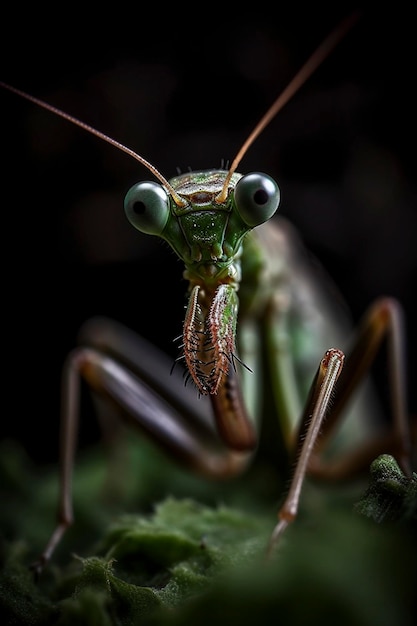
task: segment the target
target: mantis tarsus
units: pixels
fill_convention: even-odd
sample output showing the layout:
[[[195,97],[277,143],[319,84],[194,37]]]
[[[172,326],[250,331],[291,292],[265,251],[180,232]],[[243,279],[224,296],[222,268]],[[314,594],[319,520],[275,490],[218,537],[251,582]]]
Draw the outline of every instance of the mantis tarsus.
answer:
[[[272,256],[279,244],[280,238],[285,246],[287,240],[285,232],[263,227],[243,239],[242,272],[246,281],[239,293],[241,300],[238,324],[238,349],[231,345],[234,333],[234,313],[230,313],[230,327],[205,344],[208,334],[207,326],[194,321],[212,306],[199,298],[202,290],[201,285],[203,280],[209,297],[213,296],[207,286],[214,274],[216,286],[219,278],[214,270],[214,257],[221,261],[226,249],[218,249],[209,232],[212,225],[205,221],[202,227],[206,235],[206,246],[201,253],[196,244],[190,255],[179,248],[179,254],[200,264],[200,253],[204,262],[204,277],[188,272],[191,282],[200,287],[200,295],[197,290],[192,292],[191,301],[193,305],[187,312],[187,322],[184,335],[185,355],[191,374],[201,393],[209,392],[220,429],[227,445],[238,452],[221,451],[226,453],[225,461],[211,462],[185,430],[178,431],[177,439],[169,433],[166,438],[166,446],[176,448],[181,460],[189,461],[191,465],[201,465],[200,469],[209,473],[232,474],[246,464],[248,450],[250,455],[256,443],[255,434],[251,425],[239,410],[232,413],[239,417],[237,426],[230,427],[224,416],[224,404],[227,394],[236,402],[235,381],[235,368],[245,379],[245,384],[255,381],[254,375],[241,367],[239,360],[255,371],[259,371],[259,365],[248,350],[249,341],[254,339],[253,325],[245,313],[245,309],[252,307],[263,322],[270,321],[270,340],[275,339],[277,353],[280,341],[287,339],[286,324],[282,301],[288,295],[281,291],[277,293],[281,300],[267,298],[262,291],[258,296],[265,302],[261,312],[257,310],[259,302],[250,302],[250,295],[254,294],[255,282],[249,284],[247,279],[251,272],[246,262],[249,250],[253,254],[252,259],[256,258],[256,245],[262,242],[263,248]],[[405,392],[403,387],[401,345],[400,310],[394,301],[384,300],[375,305],[368,318],[353,355],[348,361],[338,385],[338,399],[333,402],[331,414],[323,429],[325,435],[330,433],[331,425],[341,411],[354,386],[367,370],[381,338],[391,330],[393,348],[391,358],[393,363],[394,421],[396,433],[391,438],[391,443],[406,471],[407,465],[409,439],[405,401]],[[64,409],[66,432],[63,454],[62,499],[61,503],[60,522],[38,564],[39,570],[51,556],[63,533],[72,520],[70,496],[70,484],[76,417],[75,394],[72,385],[77,385],[78,370],[100,391],[105,386],[106,392],[126,403],[128,382],[113,387],[115,366],[97,353],[86,348],[76,352],[68,363],[72,373],[68,395],[70,402],[70,409]],[[281,519],[272,536],[271,548],[286,525],[295,517],[299,495],[307,465],[318,474],[327,472],[319,461],[318,455],[310,456],[320,422],[327,409],[328,398],[332,393],[335,380],[339,377],[344,356],[336,349],[325,355],[318,379],[324,378],[324,382],[314,388],[312,395],[306,406],[299,439],[308,442],[300,454],[294,481],[280,514]],[[294,447],[291,423],[299,413],[298,399],[294,397],[295,385],[290,376],[277,392],[276,404],[284,407],[288,420],[287,426],[281,413],[283,433],[288,445]],[[275,185],[269,178],[245,178],[239,179],[238,194],[242,201],[239,225],[235,221],[234,226],[243,238],[245,229],[241,221],[254,225],[247,213],[244,185],[261,184],[261,205],[277,192]],[[227,280],[222,279],[224,287],[218,295],[214,319],[222,319],[229,308],[236,308],[233,299],[234,289],[229,286],[240,269],[231,265],[233,272],[227,273]],[[151,396],[150,406],[156,419],[164,414],[164,424],[157,425],[155,434],[158,438],[170,423],[177,424],[165,415],[165,409],[157,409],[158,397]],[[100,334],[95,343],[103,341],[111,344],[113,331],[118,337],[118,352],[124,352],[120,346],[124,340],[116,326],[102,334],[96,325],[91,331]],[[218,204],[226,200],[227,192],[225,182],[226,172],[216,173],[221,179],[211,200]],[[183,190],[173,189],[164,178],[161,183],[169,192],[180,209],[184,209]],[[278,358],[275,375],[282,381],[278,370],[290,371],[291,361],[288,354],[281,349],[281,362]],[[378,445],[365,451],[362,463],[368,463],[379,449]],[[127,200],[127,212],[134,221],[137,203]],[[140,387],[134,399],[146,404],[144,387]],[[318,418],[311,420],[315,430],[306,437],[307,425],[313,412]],[[346,473],[354,463],[352,459],[339,467],[339,474]],[[240,248],[241,240],[232,233],[235,238],[233,242],[228,244],[236,253]],[[199,190],[199,203],[207,202],[207,190]],[[151,415],[139,409],[136,419],[143,421]],[[260,406],[250,403],[250,413],[256,415]],[[178,379],[172,378],[173,394],[177,394]],[[164,192],[158,191],[157,196],[163,205],[166,201]],[[213,434],[209,426],[207,434],[210,444],[214,445]],[[104,367],[107,362],[108,384],[104,382]],[[308,78],[304,69],[299,82],[303,82]],[[153,226],[145,226],[145,231],[156,233]],[[222,372],[229,367],[228,379],[223,378]],[[173,238],[178,235],[178,227],[173,227]],[[163,221],[158,227],[161,232],[167,224]],[[315,55],[313,65],[317,65],[321,59]],[[272,334],[272,328],[281,331],[281,335]],[[145,192],[153,193],[155,187],[151,186]],[[232,162],[230,173],[238,165]],[[326,42],[325,55],[330,51]],[[213,349],[218,346],[219,350],[213,355]],[[207,429],[204,417],[202,428]],[[147,427],[155,429],[155,422]],[[157,375],[152,384],[159,382]],[[46,105],[32,98],[37,104]],[[287,97],[291,96],[291,92],[286,91]],[[186,412],[183,406],[179,412]],[[149,368],[149,360],[144,369]],[[234,184],[238,182],[235,175]],[[254,272],[261,271],[255,267]],[[239,162],[243,153],[238,156]]]

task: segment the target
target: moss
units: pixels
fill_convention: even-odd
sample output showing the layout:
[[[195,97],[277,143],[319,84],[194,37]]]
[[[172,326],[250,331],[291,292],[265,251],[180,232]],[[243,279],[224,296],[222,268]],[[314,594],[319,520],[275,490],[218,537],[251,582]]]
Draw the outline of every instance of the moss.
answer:
[[[417,522],[417,473],[413,473],[410,479],[405,476],[392,456],[385,454],[375,459],[370,467],[370,475],[369,486],[356,506],[358,511],[378,523],[382,522],[407,520],[411,522]]]
[[[265,560],[265,547],[275,519],[278,502],[266,496],[264,468],[225,488],[183,474],[146,445],[138,447],[142,471],[130,474],[138,489],[129,488],[117,504],[102,497],[103,457],[95,452],[87,453],[76,472],[75,497],[75,522],[37,583],[28,566],[43,545],[53,525],[56,491],[55,467],[49,472],[36,470],[15,445],[6,444],[0,452],[0,473],[3,501],[12,504],[1,507],[2,527],[0,589],[0,608],[7,624],[58,626],[85,624],[110,625],[218,624],[299,623],[320,624],[331,618],[341,625],[412,625],[416,579],[415,560],[417,545],[414,516],[374,524],[374,515],[359,514],[350,495],[306,487],[299,518],[287,531],[273,559]],[[408,493],[411,482],[392,471],[384,476],[391,482],[391,493]],[[382,476],[381,464],[371,474]],[[369,497],[364,489],[364,502]]]

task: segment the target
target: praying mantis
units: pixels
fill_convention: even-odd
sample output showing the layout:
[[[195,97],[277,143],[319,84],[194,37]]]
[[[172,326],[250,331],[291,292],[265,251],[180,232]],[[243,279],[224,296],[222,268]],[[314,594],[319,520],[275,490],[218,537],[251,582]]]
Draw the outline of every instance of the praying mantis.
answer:
[[[245,467],[256,445],[256,441],[252,421],[260,411],[260,406],[254,402],[253,387],[260,386],[255,377],[260,370],[260,363],[253,357],[249,347],[256,340],[252,321],[257,316],[266,321],[266,312],[272,307],[271,319],[278,323],[270,326],[270,340],[275,340],[277,353],[279,341],[286,340],[285,320],[276,319],[275,314],[284,305],[271,301],[263,306],[262,314],[257,311],[258,302],[251,302],[255,293],[255,282],[242,282],[237,292],[235,288],[241,271],[243,278],[250,276],[251,268],[245,264],[247,258],[257,259],[259,243],[264,251],[268,250],[266,258],[272,257],[279,246],[286,246],[291,239],[291,234],[271,228],[261,227],[247,235],[241,220],[251,227],[256,225],[246,213],[245,184],[256,184],[262,200],[260,204],[269,204],[269,199],[273,197],[273,208],[277,209],[278,191],[275,183],[269,178],[238,178],[237,172],[232,171],[232,182],[243,202],[239,221],[234,223],[235,241],[226,243],[231,249],[231,257],[237,255],[240,260],[225,266],[227,279],[222,275],[220,282],[222,291],[216,293],[213,286],[207,286],[213,274],[217,286],[219,276],[213,268],[216,260],[220,260],[227,255],[227,249],[219,250],[209,231],[216,227],[207,221],[202,225],[195,222],[188,225],[198,231],[204,230],[208,244],[199,251],[199,244],[194,241],[191,256],[180,249],[176,250],[188,264],[192,261],[201,264],[204,271],[196,274],[188,267],[186,277],[194,287],[190,292],[190,303],[186,313],[182,351],[191,376],[201,395],[208,395],[213,405],[217,421],[226,443],[226,461],[213,464],[184,429],[178,433],[178,442],[167,435],[167,446],[176,448],[180,460],[189,462],[192,466],[201,463],[201,470],[209,473],[232,474]],[[329,396],[333,395],[337,378],[337,400],[333,401],[331,416],[325,421],[324,433],[329,435],[333,423],[351,392],[350,385],[356,384],[354,372],[359,380],[365,374],[378,346],[378,332],[382,338],[388,330],[393,336],[393,352],[392,356],[394,373],[393,391],[395,398],[394,436],[390,437],[392,446],[406,471],[410,440],[405,402],[404,378],[400,375],[403,359],[401,355],[401,312],[394,301],[384,300],[372,309],[353,354],[344,366],[344,357],[337,347],[324,356],[313,393],[306,405],[299,440],[307,442],[304,449],[294,453],[299,462],[288,497],[281,511],[281,518],[272,535],[269,550],[272,551],[283,530],[295,516],[306,467],[318,474],[327,472],[321,467],[317,454],[311,455],[322,420],[327,412]],[[68,395],[72,406],[68,413],[64,410],[66,427],[63,450],[62,492],[60,522],[37,566],[40,570],[51,557],[65,530],[72,520],[70,497],[70,477],[74,444],[76,413],[74,388],[75,382],[71,379]],[[293,423],[302,411],[295,393],[296,382],[288,379],[277,392],[276,405],[285,405],[281,416],[287,414],[287,425],[283,416],[281,421],[283,437],[288,447],[297,448]],[[100,392],[104,384],[104,357],[87,352],[78,353],[68,365],[72,377],[81,371]],[[205,187],[208,181],[200,180],[198,189],[193,191],[196,196],[195,202],[207,208],[209,193],[210,201],[221,206],[229,199],[225,180],[230,170],[225,169],[218,180],[209,180],[215,189],[213,193]],[[173,199],[177,212],[185,211],[184,190],[176,185],[193,183],[187,174],[172,183],[163,178],[162,185]],[[141,213],[142,199],[136,200],[135,194],[140,188],[129,191],[126,210],[130,221],[135,222],[135,215]],[[170,390],[162,390],[171,395],[173,403],[180,402],[185,394],[183,380],[172,377],[168,383]],[[148,404],[156,416],[166,415],[164,406],[158,407],[158,396],[145,397],[145,388],[141,387],[136,400]],[[211,425],[200,401],[197,418],[202,420],[200,427],[211,446],[215,446]],[[245,392],[245,400],[249,405],[249,415],[248,420],[240,407],[236,377],[244,378],[244,386],[253,390]],[[281,348],[284,359],[279,365],[275,374],[277,380],[283,380],[278,369],[291,376],[291,355]],[[239,419],[229,431],[224,409],[229,397],[233,406],[239,402],[239,409],[232,407],[230,412]],[[121,384],[116,390],[121,402],[127,401],[126,388],[119,377]],[[102,328],[86,328],[87,335],[97,333],[97,342],[103,341]],[[117,325],[109,332],[117,334],[119,346],[125,341]],[[165,193],[159,186],[155,196],[166,206]],[[279,329],[282,322],[283,337],[273,338],[272,328]],[[229,320],[224,331],[215,319],[222,319],[227,315]],[[364,463],[369,462],[375,453],[374,449],[364,454]],[[186,400],[179,412],[183,415],[191,411]],[[201,320],[213,311],[213,315],[208,325]],[[355,463],[349,463],[338,471],[343,474]],[[163,423],[157,430],[157,438],[166,429]],[[157,375],[149,383],[158,385],[161,378]],[[146,194],[153,194],[155,186],[147,186]],[[375,342],[373,349],[367,350],[369,338]],[[165,425],[178,423],[164,416]],[[265,268],[254,268],[260,278]],[[109,365],[106,375],[111,377],[113,365]],[[278,291],[277,297],[285,300],[286,294]],[[237,345],[232,345],[236,325]],[[272,283],[278,282],[279,276],[272,274]],[[235,296],[236,292],[240,302],[238,314]],[[266,296],[259,291],[259,299],[267,301]],[[150,225],[141,228],[154,234]],[[177,239],[168,241],[175,249]],[[173,226],[175,239],[179,232]],[[219,230],[225,233],[225,223]],[[227,446],[235,450],[230,455]],[[127,342],[130,346],[130,336],[126,335]],[[165,221],[160,231],[167,227]],[[311,422],[313,430],[307,430]],[[248,314],[257,313],[254,318]],[[120,375],[115,373],[114,381]],[[141,413],[141,420],[147,417]],[[73,369],[78,358],[78,366]],[[181,226],[182,231],[189,227]],[[97,375],[102,367],[103,373]],[[145,369],[150,369],[147,362]],[[215,305],[212,310],[213,298]]]

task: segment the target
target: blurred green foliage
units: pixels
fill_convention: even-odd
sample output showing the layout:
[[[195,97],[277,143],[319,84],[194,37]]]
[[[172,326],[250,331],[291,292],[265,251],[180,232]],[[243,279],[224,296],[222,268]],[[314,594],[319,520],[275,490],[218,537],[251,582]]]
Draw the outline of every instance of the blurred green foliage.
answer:
[[[75,522],[37,582],[28,566],[36,558],[52,530],[57,493],[57,468],[35,469],[16,442],[4,442],[0,451],[1,531],[0,607],[3,625],[61,626],[82,624],[106,626],[182,624],[321,624],[330,619],[341,625],[411,626],[415,612],[417,536],[417,477],[405,479],[392,457],[382,456],[373,464],[369,483],[361,486],[328,488],[308,483],[304,489],[300,514],[283,538],[273,559],[265,560],[265,547],[275,522],[280,494],[273,475],[261,464],[230,485],[210,483],[182,472],[150,445],[140,441],[126,447],[125,465],[117,481],[107,479],[105,457],[100,449],[84,452],[76,466],[74,491]]]

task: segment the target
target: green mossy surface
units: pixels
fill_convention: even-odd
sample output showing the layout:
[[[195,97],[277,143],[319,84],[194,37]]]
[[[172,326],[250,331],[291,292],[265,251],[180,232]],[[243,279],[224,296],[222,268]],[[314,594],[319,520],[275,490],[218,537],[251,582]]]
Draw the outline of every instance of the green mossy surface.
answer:
[[[184,624],[321,624],[330,619],[341,625],[412,625],[417,581],[417,477],[405,478],[391,457],[382,456],[372,465],[369,483],[365,483],[360,499],[352,489],[306,485],[299,517],[286,533],[273,559],[265,560],[265,547],[276,518],[280,495],[267,468],[261,466],[229,485],[206,482],[178,470],[150,445],[133,443],[118,483],[106,480],[106,466],[101,450],[83,454],[77,466],[74,485],[75,521],[38,581],[28,566],[38,556],[53,527],[57,493],[56,467],[41,471],[33,467],[21,448],[14,442],[4,442],[0,451],[1,523],[0,624],[58,626],[85,624],[105,626]]]

